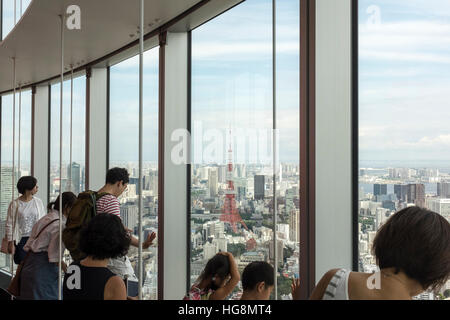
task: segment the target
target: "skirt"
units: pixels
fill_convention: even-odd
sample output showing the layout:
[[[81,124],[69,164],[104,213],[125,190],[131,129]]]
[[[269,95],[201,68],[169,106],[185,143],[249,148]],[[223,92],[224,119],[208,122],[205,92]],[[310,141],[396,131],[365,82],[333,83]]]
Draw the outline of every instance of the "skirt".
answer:
[[[22,269],[20,285],[20,300],[58,300],[58,268],[57,264],[48,262],[48,252],[33,253],[32,251],[25,262]]]

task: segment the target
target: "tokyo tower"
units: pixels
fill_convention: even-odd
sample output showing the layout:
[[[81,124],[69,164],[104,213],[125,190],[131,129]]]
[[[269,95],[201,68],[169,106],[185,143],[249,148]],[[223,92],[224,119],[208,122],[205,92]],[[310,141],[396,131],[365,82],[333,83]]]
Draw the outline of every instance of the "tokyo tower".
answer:
[[[230,144],[228,152],[228,157],[227,176],[227,188],[225,191],[225,199],[224,204],[220,218],[220,222],[221,221],[231,224],[234,233],[238,232],[236,224],[240,222],[248,232],[248,228],[238,212],[236,206],[234,185],[233,178],[232,150],[231,143],[231,129],[230,132]]]

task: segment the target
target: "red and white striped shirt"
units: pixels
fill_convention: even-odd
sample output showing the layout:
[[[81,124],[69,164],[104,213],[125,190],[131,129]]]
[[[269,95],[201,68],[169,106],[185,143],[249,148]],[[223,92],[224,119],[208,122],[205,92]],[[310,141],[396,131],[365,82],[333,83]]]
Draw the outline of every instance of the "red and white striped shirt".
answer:
[[[113,214],[119,217],[120,219],[120,204],[118,200],[115,196],[109,194],[102,197],[96,202],[97,208],[97,213],[108,213]]]

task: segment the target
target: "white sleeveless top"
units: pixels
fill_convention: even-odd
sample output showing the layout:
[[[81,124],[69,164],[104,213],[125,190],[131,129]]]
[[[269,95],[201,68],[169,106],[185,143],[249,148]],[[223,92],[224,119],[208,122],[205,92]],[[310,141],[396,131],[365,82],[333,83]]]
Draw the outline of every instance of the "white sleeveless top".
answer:
[[[344,269],[339,269],[330,281],[324,294],[322,300],[349,300],[348,289],[348,281],[351,271]]]

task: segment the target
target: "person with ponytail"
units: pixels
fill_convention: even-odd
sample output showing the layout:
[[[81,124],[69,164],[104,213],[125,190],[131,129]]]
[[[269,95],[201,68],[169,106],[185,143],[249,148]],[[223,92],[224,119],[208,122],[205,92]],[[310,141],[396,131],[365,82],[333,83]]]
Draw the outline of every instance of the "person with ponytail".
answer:
[[[32,230],[30,237],[24,247],[27,255],[23,265],[21,282],[20,287],[20,300],[58,300],[58,284],[59,244],[59,212],[60,200],[59,195],[56,200],[48,205],[48,213],[36,223]],[[65,226],[67,216],[76,201],[76,197],[74,193],[65,191],[62,195],[62,225]],[[66,265],[62,261],[62,267],[65,272]],[[62,250],[64,251],[64,243]]]
[[[209,260],[200,276],[192,287],[189,292],[182,300],[225,300],[231,293],[240,280],[240,275],[235,261],[232,254],[228,252],[220,252]]]

